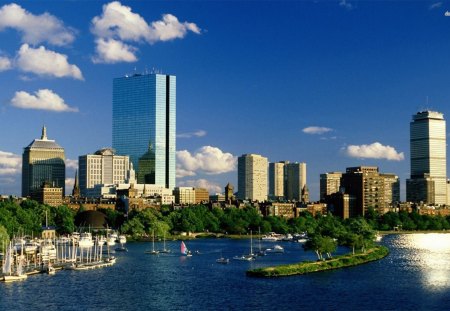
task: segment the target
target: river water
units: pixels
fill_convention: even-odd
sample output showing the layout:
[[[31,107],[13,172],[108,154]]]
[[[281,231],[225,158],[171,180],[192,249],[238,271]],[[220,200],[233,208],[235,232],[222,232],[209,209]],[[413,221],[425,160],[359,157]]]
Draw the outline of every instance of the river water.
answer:
[[[182,257],[179,253],[179,241],[168,242],[167,246],[172,249],[172,254],[148,255],[143,252],[152,246],[147,243],[128,243],[129,253],[116,253],[117,263],[112,267],[87,271],[58,271],[55,276],[43,275],[30,276],[26,281],[12,284],[0,284],[0,310],[215,310],[439,310],[450,309],[450,234],[433,234],[394,235],[384,236],[382,243],[391,249],[389,256],[379,261],[356,267],[306,275],[274,279],[260,279],[247,277],[244,272],[251,268],[315,259],[314,252],[304,252],[299,243],[279,242],[285,249],[285,254],[269,254],[252,262],[232,261],[227,265],[219,264],[214,261],[222,256],[229,258],[249,252],[250,240],[210,239],[187,241],[186,246],[201,253],[190,257]],[[274,247],[274,242],[264,242],[261,248]],[[344,253],[346,249],[339,249],[337,253]],[[162,248],[161,244],[156,243],[157,248]],[[253,246],[258,249],[258,241]]]

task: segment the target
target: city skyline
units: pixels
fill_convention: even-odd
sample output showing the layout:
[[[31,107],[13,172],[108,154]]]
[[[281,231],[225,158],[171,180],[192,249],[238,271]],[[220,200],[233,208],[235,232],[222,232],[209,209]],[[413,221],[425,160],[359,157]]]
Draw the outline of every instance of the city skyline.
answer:
[[[2,86],[0,131],[5,134],[0,139],[0,193],[20,195],[21,155],[24,147],[45,122],[55,140],[66,150],[67,188],[71,189],[79,155],[92,153],[103,147],[111,147],[112,101],[112,78],[155,69],[177,76],[177,186],[206,186],[212,192],[223,189],[227,182],[237,185],[237,156],[247,153],[261,154],[271,162],[285,160],[308,163],[308,186],[312,200],[319,200],[319,174],[361,165],[374,165],[399,176],[403,201],[406,179],[410,177],[409,126],[411,115],[426,108],[448,115],[446,87],[450,72],[448,30],[450,18],[444,16],[449,4],[440,2],[369,3],[352,1],[283,3],[257,2],[209,2],[205,3],[123,2],[57,2],[26,1],[0,3],[0,82]],[[125,24],[114,12],[124,13],[137,23]],[[22,23],[5,16],[23,16]],[[44,21],[51,21],[45,28],[37,27]],[[62,64],[57,68],[51,65],[56,62]],[[40,58],[39,67],[34,60]]]

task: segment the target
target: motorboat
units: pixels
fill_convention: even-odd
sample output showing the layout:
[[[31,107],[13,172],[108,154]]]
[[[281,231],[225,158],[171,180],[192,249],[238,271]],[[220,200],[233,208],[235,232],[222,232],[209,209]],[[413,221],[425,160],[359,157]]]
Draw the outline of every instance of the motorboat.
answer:
[[[251,261],[255,259],[254,256],[249,254],[249,255],[234,256],[233,259],[233,260],[246,261]]]
[[[86,232],[81,234],[78,243],[79,248],[89,248],[94,246],[94,242],[92,238],[92,234],[90,232]]]
[[[273,248],[269,248],[264,252],[269,253],[282,253],[284,252],[284,248],[283,247],[279,245],[275,245]]]
[[[222,257],[217,259],[216,258],[216,262],[222,264],[227,264],[229,263],[229,259],[227,258]]]

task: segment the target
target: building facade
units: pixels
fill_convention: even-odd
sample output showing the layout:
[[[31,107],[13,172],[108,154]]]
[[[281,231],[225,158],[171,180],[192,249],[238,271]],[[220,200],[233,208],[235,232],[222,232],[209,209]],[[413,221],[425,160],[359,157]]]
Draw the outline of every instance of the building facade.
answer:
[[[292,201],[303,202],[302,195],[304,190],[306,190],[306,163],[299,163],[290,163],[286,164],[287,183],[286,188],[285,198]]]
[[[113,148],[121,155],[129,155],[130,159],[139,175],[139,160],[149,149],[149,145],[153,146],[154,158],[154,184],[162,185],[168,188],[174,188],[176,168],[175,158],[176,146],[176,77],[171,75],[153,74],[134,75],[113,79],[113,119],[112,140]]]
[[[196,202],[196,193],[195,188],[191,187],[176,187],[173,192],[173,193],[175,197],[175,203],[180,204],[195,204]]]
[[[284,190],[285,184],[284,182],[285,178],[284,174],[285,166],[284,162],[277,162],[275,163],[269,163],[269,198],[275,200],[280,200],[284,199]]]
[[[268,178],[268,158],[255,154],[244,154],[238,158],[238,199],[244,200],[261,201],[267,200],[268,194],[268,189],[267,184]]]
[[[320,199],[321,201],[325,200],[326,196],[339,192],[341,184],[341,182],[342,172],[330,172],[328,173],[320,174]]]
[[[124,156],[116,155],[114,150],[110,148],[105,148],[97,151],[93,154],[84,155],[79,157],[79,187],[81,196],[85,197],[89,196],[89,191],[95,187],[95,185],[115,184],[119,184],[127,182],[130,165],[129,156]]]
[[[446,123],[442,113],[433,111],[421,111],[414,115],[410,125],[410,154],[411,178],[406,182],[407,188],[406,189],[407,201],[440,205],[447,204],[447,188],[446,165]]]
[[[27,197],[32,195],[33,191],[40,189],[43,183],[49,184],[53,187],[62,188],[63,194],[64,196],[65,182],[65,150],[53,140],[48,139],[45,125],[42,129],[42,134],[40,139],[34,139],[24,150],[22,158],[22,196]]]
[[[399,181],[398,176],[391,174],[380,174],[378,168],[379,167],[365,166],[360,166],[358,167],[351,167],[346,169],[346,173],[343,174],[341,181],[342,193],[348,194],[355,197],[355,208],[350,211],[350,217],[358,215],[363,217],[370,207],[381,213],[388,211],[392,204],[399,201],[400,184]]]

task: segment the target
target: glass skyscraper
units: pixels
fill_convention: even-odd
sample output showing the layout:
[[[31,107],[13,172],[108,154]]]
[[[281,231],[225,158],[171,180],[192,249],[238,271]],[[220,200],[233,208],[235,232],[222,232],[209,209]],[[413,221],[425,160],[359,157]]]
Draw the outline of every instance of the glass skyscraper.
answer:
[[[416,202],[422,202],[430,204],[447,204],[447,198],[446,161],[446,123],[442,113],[431,111],[421,111],[413,116],[413,120],[410,125],[411,178],[407,180],[407,201]]]
[[[130,159],[139,175],[139,160],[149,149],[149,145],[153,146],[155,157],[154,180],[155,184],[162,185],[168,188],[175,188],[175,163],[176,141],[176,77],[171,75],[153,74],[137,74],[114,79],[113,84],[113,124],[112,145],[118,155],[129,155]]]

